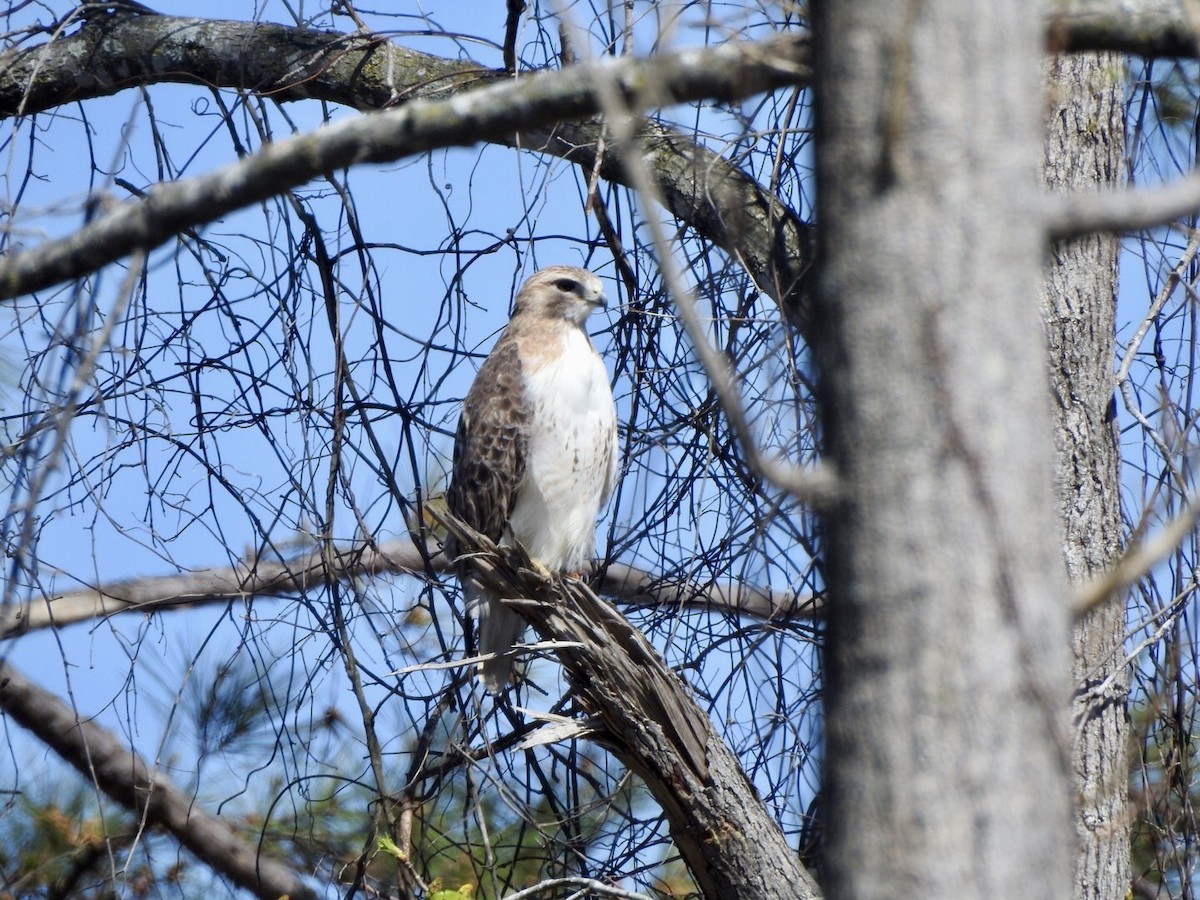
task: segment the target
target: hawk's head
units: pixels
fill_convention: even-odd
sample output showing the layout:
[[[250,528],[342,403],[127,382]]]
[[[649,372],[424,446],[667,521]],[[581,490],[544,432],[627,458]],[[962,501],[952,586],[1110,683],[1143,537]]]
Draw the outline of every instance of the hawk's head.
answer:
[[[514,315],[530,315],[565,319],[580,325],[596,310],[606,305],[606,299],[600,279],[593,273],[585,269],[567,266],[551,266],[537,272],[525,282],[516,297]]]

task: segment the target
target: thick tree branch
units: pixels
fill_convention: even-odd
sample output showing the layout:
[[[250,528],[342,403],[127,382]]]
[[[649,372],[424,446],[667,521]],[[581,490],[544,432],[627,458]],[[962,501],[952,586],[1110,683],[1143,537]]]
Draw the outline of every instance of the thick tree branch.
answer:
[[[570,677],[578,704],[590,716],[576,728],[607,748],[642,778],[668,818],[674,839],[703,894],[710,898],[820,897],[819,890],[771,817],[738,763],[684,685],[637,629],[578,580],[559,580],[517,548],[500,548],[456,522],[449,522],[461,552],[468,553],[479,576],[502,597],[528,598],[504,602],[529,621],[542,638],[553,643],[558,659]],[[553,728],[566,732],[561,722]]]
[[[69,103],[112,94],[132,86],[168,82],[247,90],[279,100],[317,99],[365,110],[379,109],[419,97],[444,97],[463,88],[506,77],[506,73],[401,47],[379,36],[308,29],[268,23],[145,15],[116,8],[106,12],[97,7],[79,16],[80,28],[45,44],[0,55],[0,118],[37,113]],[[1052,5],[1047,20],[1047,40],[1050,51],[1111,50],[1145,56],[1195,56],[1200,50],[1200,39],[1178,0],[1141,0],[1133,4],[1102,0],[1074,0]]]
[[[251,564],[176,575],[147,577],[74,590],[52,597],[35,599],[0,609],[0,640],[47,627],[60,627],[125,612],[153,613],[210,604],[294,594],[334,582],[386,574],[411,574],[424,577],[427,558],[434,571],[448,571],[448,563],[435,546],[427,553],[406,537],[373,547],[360,547],[340,552],[332,569],[319,549],[285,561],[256,560]],[[821,615],[820,599],[732,582],[705,585],[667,580],[626,564],[612,563],[601,573],[595,588],[616,602],[632,605],[679,609],[699,609],[778,622],[813,620]]]
[[[619,85],[631,110],[699,99],[731,101],[807,78],[807,42],[803,36],[785,35],[760,43],[735,42],[640,60],[605,60],[465,91],[439,103],[427,101],[490,76],[484,70],[384,45],[367,39],[241,23],[124,15],[103,21],[100,38],[75,37],[16,55],[5,109],[21,109],[19,86],[25,85],[25,112],[51,105],[63,77],[75,78],[82,52],[93,75],[81,79],[91,95],[114,92],[122,85],[168,80],[195,81],[262,91],[277,97],[314,96],[363,108],[417,96],[416,102],[334,125],[265,148],[255,156],[204,177],[156,186],[145,201],[122,205],[70,237],[14,254],[0,264],[0,297],[13,297],[82,276],[139,249],[152,249],[184,229],[201,225],[333,170],[363,162],[386,162],[433,149],[490,141],[554,154],[591,167],[600,124],[587,120],[600,110],[593,88],[599,66]],[[761,287],[793,316],[799,312],[799,286],[810,258],[810,231],[783,203],[734,166],[680,134],[647,123],[644,144],[667,207],[689,225],[741,260]],[[307,43],[267,71],[243,65],[248,58],[271,58],[267,46],[287,46],[297,34]],[[609,152],[600,171],[608,179],[627,184],[619,154]],[[38,86],[51,68],[60,76],[49,89]],[[201,42],[209,52],[191,54]],[[60,52],[58,43],[79,42]]]
[[[165,775],[151,770],[139,756],[129,751],[115,735],[73,712],[62,700],[31,682],[10,665],[0,659],[0,710],[49,746],[90,781],[148,825],[168,831],[181,845],[236,885],[262,898],[290,897],[294,900],[314,900],[318,896],[296,873],[280,862],[259,856],[254,835],[237,833],[228,823],[201,810],[193,797],[177,788]]]
[[[1178,180],[1161,186],[1117,189],[1094,193],[1078,193],[1048,196],[1045,202],[1045,222],[1051,240],[1069,240],[1091,233],[1105,233],[1116,234],[1146,229],[1164,225],[1200,210],[1200,172],[1194,172]]]
[[[1200,51],[1196,25],[1185,13],[1185,4],[1179,0],[1138,0],[1132,3],[1112,0],[1069,0],[1069,2],[1050,3],[1047,29],[1048,47],[1051,52],[1111,51],[1146,57],[1195,57]]]
[[[444,97],[503,75],[472,64],[408,50],[379,38],[249,22],[192,19],[94,10],[78,31],[37,47],[9,54],[0,68],[0,116],[29,114],[136,85],[172,81],[249,90],[282,100],[316,98],[361,109],[375,109],[417,98]],[[642,142],[668,208],[696,231],[740,259],[758,283],[794,321],[804,322],[802,281],[811,258],[811,232],[783,202],[724,160],[680,134],[648,126]],[[152,198],[155,211],[126,219],[123,233],[113,226],[42,248],[45,256],[20,255],[0,267],[0,296],[12,297],[77,277],[140,248],[156,246],[184,228],[207,223],[232,210],[263,199],[260,191],[195,206],[174,194]],[[689,73],[680,56],[667,56],[648,64],[627,60],[616,64],[645,74],[643,88],[674,68],[656,102],[706,97],[729,100],[808,78],[807,44],[803,36],[787,35],[758,45],[731,44],[686,55],[695,68]],[[434,147],[488,140],[542,150],[592,166],[599,126],[589,121],[555,127],[555,119],[586,117],[597,110],[594,101],[560,114],[535,101],[510,123],[527,132],[516,135],[509,129],[453,134],[425,120],[408,141],[393,141],[376,156],[329,153],[319,140],[312,149],[318,157],[265,185],[268,194],[296,186],[324,171],[357,161],[393,159]],[[1148,0],[1131,9],[1103,0],[1077,0],[1053,11],[1047,22],[1050,49],[1120,49],[1145,55],[1194,53],[1200,44],[1174,1]],[[606,178],[626,184],[618,154],[608,153],[602,171]],[[576,71],[576,83],[563,83],[563,91],[592,96]],[[1058,233],[1087,231],[1088,227],[1064,225],[1060,218],[1051,229]],[[213,176],[197,188],[237,187]],[[677,82],[699,75],[707,77],[687,91]]]
[[[247,90],[279,100],[317,99],[365,110],[379,109],[419,97],[441,97],[479,83],[506,77],[504,73],[471,63],[410,50],[378,36],[307,29],[267,23],[146,15],[116,8],[106,12],[98,7],[78,16],[81,27],[73,33],[58,35],[46,44],[0,55],[0,118],[38,113],[64,104],[116,93],[131,86],[170,82]],[[1047,21],[1047,40],[1050,51],[1114,50],[1144,56],[1195,56],[1200,48],[1200,39],[1178,0],[1140,0],[1134,4],[1102,0],[1072,0],[1052,5]]]
[[[501,78],[503,74],[472,63],[438,57],[403,48],[380,37],[305,29],[267,23],[144,15],[119,10],[109,13],[94,11],[73,34],[61,35],[46,44],[0,55],[0,118],[38,113],[70,103],[113,94],[133,86],[170,82],[246,90],[280,101],[316,99],[367,111],[423,97],[445,97],[462,88]]]

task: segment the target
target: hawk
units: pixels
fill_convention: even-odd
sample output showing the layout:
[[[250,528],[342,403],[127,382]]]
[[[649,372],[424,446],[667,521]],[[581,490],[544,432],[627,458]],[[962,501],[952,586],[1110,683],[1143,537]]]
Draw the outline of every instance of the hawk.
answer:
[[[531,556],[556,572],[578,574],[589,566],[595,550],[595,530],[599,513],[612,491],[617,474],[618,440],[615,405],[605,366],[583,327],[589,316],[607,303],[601,282],[591,271],[576,267],[552,266],[534,273],[518,291],[510,321],[477,374],[465,400],[455,440],[451,481],[447,496],[449,510],[479,532],[500,543],[519,542]],[[480,662],[479,678],[490,693],[499,693],[510,679],[513,649],[525,630],[525,621],[474,580],[465,565],[457,567],[470,613],[478,619],[478,651],[495,656]]]

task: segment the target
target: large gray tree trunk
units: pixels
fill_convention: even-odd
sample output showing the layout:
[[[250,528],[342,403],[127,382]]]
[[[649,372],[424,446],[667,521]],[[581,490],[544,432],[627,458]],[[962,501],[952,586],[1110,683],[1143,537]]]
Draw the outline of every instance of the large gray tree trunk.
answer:
[[[1122,529],[1119,494],[1119,451],[1112,399],[1117,260],[1119,241],[1112,236],[1095,236],[1052,248],[1047,274],[1044,305],[1055,406],[1060,507],[1064,527],[1064,555],[1072,582],[1087,582],[1112,565],[1120,551]],[[1125,595],[1121,593],[1076,624],[1074,639],[1075,681],[1073,761],[1077,796],[1076,821],[1077,849],[1075,895],[1080,900],[1121,900],[1130,886],[1126,701],[1129,677],[1123,651]],[[1113,56],[1080,55],[1052,60],[1047,81],[1048,123],[1045,180],[1049,190],[1091,190],[1123,181],[1124,135],[1121,87],[1124,66]]]
[[[841,498],[826,514],[829,555],[827,895],[835,898],[1069,897],[1071,874],[1067,593],[1053,503],[1053,451],[1043,328],[1037,312],[1043,247],[1036,211],[1037,170],[1042,151],[1039,10],[1036,4],[962,0],[826,2],[818,7],[817,46],[819,276],[814,299],[827,455],[841,479]]]

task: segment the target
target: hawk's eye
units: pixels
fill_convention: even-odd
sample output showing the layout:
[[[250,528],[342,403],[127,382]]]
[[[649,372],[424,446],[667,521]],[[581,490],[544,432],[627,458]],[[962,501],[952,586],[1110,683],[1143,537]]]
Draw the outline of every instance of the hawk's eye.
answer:
[[[574,293],[578,286],[577,282],[568,278],[561,278],[555,281],[556,288],[565,293]]]

